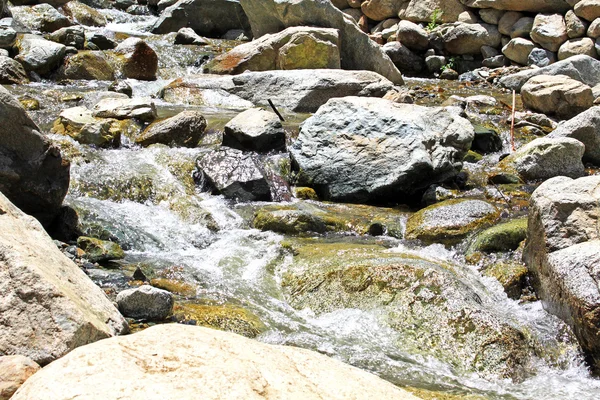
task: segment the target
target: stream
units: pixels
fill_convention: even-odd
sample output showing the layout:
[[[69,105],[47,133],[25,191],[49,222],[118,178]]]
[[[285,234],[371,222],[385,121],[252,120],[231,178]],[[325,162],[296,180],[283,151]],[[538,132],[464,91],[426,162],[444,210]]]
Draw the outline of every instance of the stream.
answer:
[[[600,399],[600,380],[591,377],[570,331],[561,321],[545,312],[539,301],[521,302],[509,299],[498,282],[481,274],[475,266],[466,263],[460,251],[437,244],[425,246],[388,236],[370,237],[349,233],[331,234],[327,239],[345,243],[377,243],[392,252],[414,254],[425,259],[451,264],[480,297],[483,306],[525,332],[538,344],[528,375],[519,380],[503,379],[492,380],[458,371],[451,365],[434,357],[414,353],[397,345],[401,335],[381,320],[382,309],[342,309],[318,315],[309,309],[295,309],[287,302],[280,282],[294,259],[282,249],[284,235],[252,229],[245,215],[248,206],[235,204],[222,197],[200,192],[194,186],[191,175],[196,157],[210,148],[183,149],[160,146],[141,148],[125,140],[119,149],[94,149],[58,135],[49,135],[71,158],[71,188],[64,202],[76,209],[84,226],[103,232],[122,246],[127,255],[119,266],[126,270],[136,265],[150,265],[156,270],[175,270],[178,278],[194,287],[197,299],[206,304],[226,304],[242,307],[257,316],[265,326],[256,338],[265,343],[291,345],[314,350],[373,373],[399,386],[409,388],[425,398],[512,399]],[[134,16],[114,10],[103,10],[113,21],[101,30],[113,37],[141,36],[157,52],[159,59],[158,80],[150,82],[128,80],[135,97],[152,96],[172,79],[202,71],[196,60],[232,47],[236,43],[217,41],[208,48],[172,44],[174,35],[152,35],[147,32],[156,18],[145,16]],[[63,109],[83,104],[98,91],[106,90],[110,82],[75,81],[63,83],[41,81],[22,86],[5,86],[18,97],[26,95],[39,99],[42,108],[29,113],[44,132],[49,133],[52,123]],[[435,95],[424,95],[417,103],[439,104],[451,94],[467,95],[490,94],[486,88],[422,79],[407,79],[408,87]],[[198,109],[206,116],[209,130],[217,132],[239,111],[177,105],[156,99],[159,117],[167,117],[185,109]],[[118,270],[96,268],[87,273],[107,290],[126,287],[127,281]],[[308,116],[287,114],[292,130]],[[500,154],[492,154],[471,169],[483,168]],[[407,215],[399,213],[399,223],[404,224]],[[444,88],[433,93],[431,86]],[[508,94],[504,93],[503,102],[509,102]]]

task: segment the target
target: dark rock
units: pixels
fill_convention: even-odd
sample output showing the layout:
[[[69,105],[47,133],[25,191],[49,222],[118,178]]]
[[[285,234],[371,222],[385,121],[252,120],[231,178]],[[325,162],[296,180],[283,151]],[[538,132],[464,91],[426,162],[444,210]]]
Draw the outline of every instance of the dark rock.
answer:
[[[136,138],[135,142],[145,147],[153,144],[160,143],[173,146],[196,147],[206,128],[206,120],[199,111],[184,111],[174,116],[160,121],[154,122],[145,129],[140,137]]]
[[[140,286],[142,287],[121,291],[117,296],[117,302],[120,312],[126,317],[147,320],[164,320],[172,313],[174,302],[173,296],[170,292],[147,285]]]
[[[18,62],[8,57],[0,56],[0,84],[25,84],[29,82],[29,80],[26,72],[22,65]]]
[[[397,41],[393,41],[385,44],[382,48],[396,66],[403,74],[412,75],[417,75],[422,72],[425,67],[423,58],[412,51],[407,47]]]
[[[501,151],[503,147],[502,139],[498,133],[498,132],[492,129],[488,129],[481,126],[474,126],[475,135],[472,143],[471,150],[484,154],[486,154]]]
[[[133,94],[133,91],[131,87],[126,81],[122,80],[119,80],[115,81],[109,85],[108,90],[114,92],[124,94],[131,98]]]
[[[155,80],[158,67],[158,57],[154,50],[145,42],[139,38],[131,37],[122,42],[116,47],[115,52],[118,55],[121,62],[120,71],[123,77],[127,78],[143,80]]]
[[[93,32],[89,35],[86,34],[86,39],[88,44],[92,44],[96,46],[98,50],[111,50],[117,47],[117,43],[111,39],[97,32]]]
[[[50,34],[47,38],[55,42],[60,43],[66,46],[70,46],[74,47],[79,50],[83,49],[85,44],[85,30],[80,26],[74,26],[62,28]]]

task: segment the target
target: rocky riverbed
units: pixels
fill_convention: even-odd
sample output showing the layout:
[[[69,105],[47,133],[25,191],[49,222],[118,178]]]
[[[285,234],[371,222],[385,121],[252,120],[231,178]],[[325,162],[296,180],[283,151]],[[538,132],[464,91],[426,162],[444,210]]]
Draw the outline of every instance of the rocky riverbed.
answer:
[[[14,399],[71,398],[251,398],[594,399],[600,396],[599,292],[597,282],[598,226],[598,91],[600,64],[594,45],[600,8],[594,1],[419,1],[127,0],[59,1],[41,4],[19,1],[1,5],[0,45],[0,257],[0,399]]]

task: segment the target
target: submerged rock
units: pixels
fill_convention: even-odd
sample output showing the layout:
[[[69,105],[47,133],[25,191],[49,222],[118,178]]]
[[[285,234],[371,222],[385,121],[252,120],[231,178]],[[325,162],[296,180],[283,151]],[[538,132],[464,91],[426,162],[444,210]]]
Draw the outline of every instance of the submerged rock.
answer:
[[[298,138],[289,149],[299,172],[300,183],[315,188],[320,198],[338,201],[357,202],[401,203],[410,195],[434,183],[443,181],[456,175],[462,166],[462,160],[470,147],[474,134],[472,125],[465,119],[444,108],[430,108],[414,105],[394,103],[383,99],[351,97],[330,100],[302,124]]]
[[[135,141],[142,146],[148,146],[153,144],[160,143],[174,146],[193,147],[197,146],[206,128],[206,120],[200,112],[194,111],[184,111],[174,116],[160,121],[154,122],[145,129],[142,133]]]
[[[101,342],[72,353],[30,378],[13,400],[33,399],[38,393],[53,393],[54,400],[64,400],[77,396],[84,396],[90,400],[124,397],[135,400],[153,397],[185,399],[214,397],[222,393],[233,393],[240,399],[256,398],[267,392],[274,398],[311,398],[348,399],[359,393],[367,393],[375,399],[416,400],[414,396],[372,374],[311,351],[294,347],[269,345],[237,335],[216,330],[179,324],[161,324],[135,334]],[[140,360],[144,360],[144,367],[140,369]]]
[[[224,128],[223,145],[244,150],[251,150],[264,152],[276,149],[281,149],[285,147],[285,132],[280,120],[275,113],[258,108],[254,108],[245,111],[239,114],[227,123]]]
[[[197,325],[221,330],[238,334],[250,338],[254,338],[267,329],[258,317],[245,308],[231,305],[219,305],[186,303],[176,303],[173,312],[173,319],[178,322],[193,325]]]
[[[166,319],[172,312],[174,303],[173,294],[165,290],[160,289],[147,285],[143,285],[138,288],[130,289],[119,292],[116,299],[120,312],[126,317],[147,320],[156,320],[158,321]]]
[[[123,250],[117,243],[84,236],[77,238],[77,246],[82,249],[85,253],[84,257],[91,262],[102,262],[119,259],[122,259],[125,255]]]
[[[527,218],[520,218],[499,224],[483,231],[476,236],[469,246],[467,254],[478,252],[483,252],[487,253],[496,252],[504,252],[516,250],[522,241],[526,239],[527,231]]]

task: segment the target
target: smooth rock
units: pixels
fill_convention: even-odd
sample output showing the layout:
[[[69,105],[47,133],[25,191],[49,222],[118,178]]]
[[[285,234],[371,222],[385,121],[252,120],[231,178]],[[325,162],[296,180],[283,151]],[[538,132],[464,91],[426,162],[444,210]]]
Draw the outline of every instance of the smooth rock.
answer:
[[[173,146],[190,147],[196,147],[198,143],[203,135],[207,125],[206,120],[200,112],[196,111],[183,111],[172,117],[159,121],[154,122],[145,129],[140,137],[136,138],[135,142],[145,147],[153,144],[160,143]]]
[[[360,8],[364,15],[374,21],[382,21],[388,18],[395,17],[397,16],[399,11],[402,0],[366,0],[361,3]]]
[[[600,0],[581,0],[576,3],[573,9],[575,14],[580,17],[590,22],[599,17],[600,17]]]
[[[469,9],[462,4],[460,0],[434,0],[429,2],[425,2],[421,0],[411,0],[407,1],[404,1],[398,13],[399,18],[415,22],[431,22],[434,17],[434,13],[437,13],[436,24],[449,23],[458,21],[460,15]],[[378,1],[372,0],[373,4]]]
[[[116,300],[120,312],[126,317],[137,319],[150,320],[156,320],[158,321],[166,319],[172,313],[174,302],[173,294],[165,290],[160,289],[147,285],[143,285],[138,288],[124,290],[118,293]]]
[[[600,35],[600,18],[597,18],[590,24],[587,30],[587,36],[593,39],[597,39]]]
[[[526,108],[546,114],[554,114],[560,118],[565,119],[569,119],[591,107],[594,100],[591,88],[584,84],[565,75],[539,75],[531,78],[527,82],[521,89],[521,95],[523,103]]]
[[[281,149],[285,147],[285,132],[280,120],[275,113],[258,108],[254,108],[245,111],[239,114],[227,123],[224,128],[223,145],[236,148],[243,150],[268,151],[275,149]]]
[[[496,26],[487,24],[477,24],[456,23],[452,24],[446,24],[439,27],[432,31],[432,36],[438,36],[441,40],[446,51],[452,54],[460,55],[473,54],[480,54],[480,50],[482,46],[498,47],[501,42],[501,35]]]
[[[550,15],[544,14],[537,14],[534,21],[533,27],[530,34],[532,40],[544,48],[550,51],[556,52],[564,42],[568,40],[567,28],[565,20],[563,16],[559,14],[554,14]]]
[[[398,41],[393,41],[385,44],[382,48],[402,73],[409,75],[417,75],[425,69],[425,64],[422,56],[415,53]]]
[[[569,10],[565,15],[565,20],[567,29],[567,33],[569,38],[576,38],[581,37],[585,35],[588,28],[589,23],[586,21],[579,18],[573,11],[574,10]]]
[[[528,63],[529,56],[531,52],[535,47],[535,44],[529,40],[522,38],[515,38],[510,41],[507,45],[502,48],[503,55],[512,61],[524,65]]]
[[[593,58],[599,58],[595,48],[595,42],[591,38],[582,38],[570,39],[561,45],[558,51],[558,59],[563,60],[576,55],[585,55],[589,56]]]
[[[177,33],[174,44],[195,45],[207,45],[211,43],[207,39],[200,36],[200,35],[196,34],[194,30],[190,28],[185,27],[180,29]]]
[[[15,59],[21,63],[28,72],[32,71],[43,76],[47,75],[60,66],[66,53],[66,48],[64,45],[47,40],[39,36],[28,34],[24,34],[17,42],[16,46],[19,52]]]
[[[136,118],[145,121],[153,121],[157,116],[156,106],[151,98],[136,98],[132,99],[118,98],[104,98],[95,105],[92,111],[94,117],[105,118],[125,119]]]
[[[7,356],[0,356],[0,400],[9,400],[17,390],[27,379],[40,370],[40,366],[29,358],[21,355],[11,355]]]
[[[513,251],[517,249],[522,241],[526,239],[527,233],[527,218],[518,218],[510,221],[501,223],[487,229],[476,235],[468,247],[467,254],[478,252],[483,252],[488,253]]]
[[[396,32],[397,40],[410,49],[418,51],[425,51],[429,46],[429,34],[421,26],[409,21],[403,20],[398,23]]]
[[[567,137],[576,139],[585,145],[585,151],[583,157],[584,161],[593,163],[595,165],[600,165],[600,107],[594,106],[576,116],[569,120],[559,124],[557,128],[546,137],[551,138],[556,138]]]

